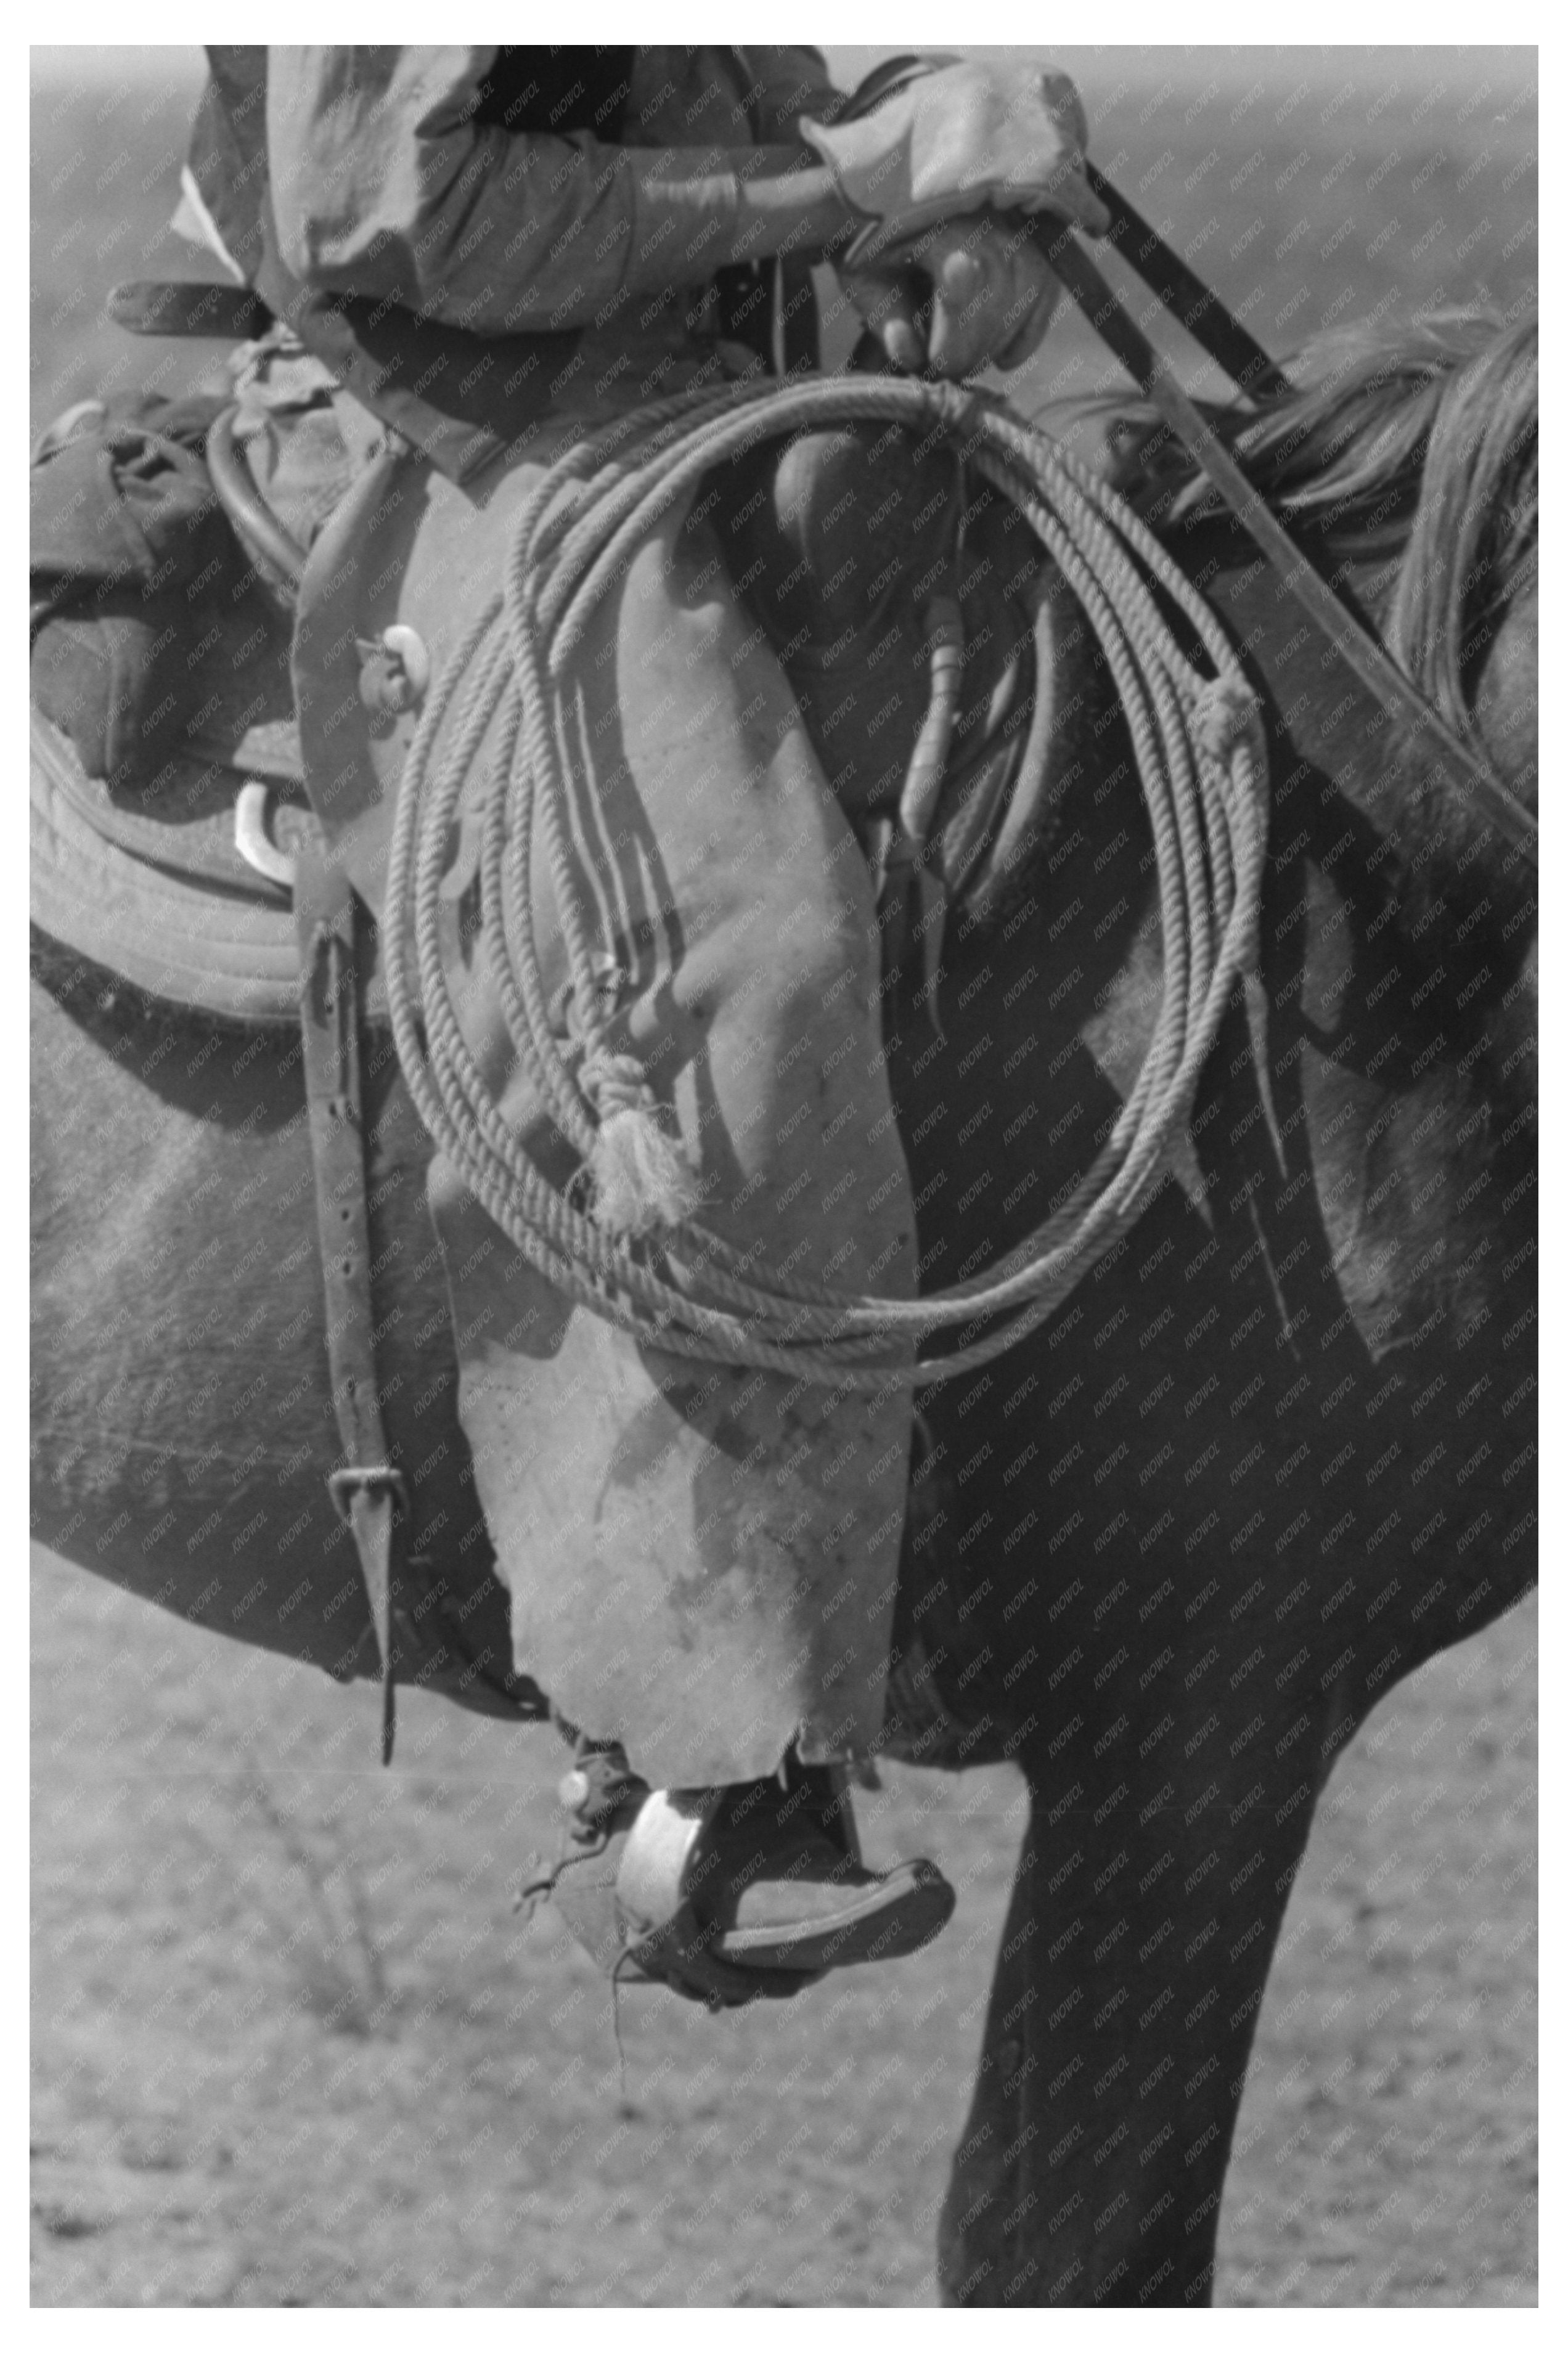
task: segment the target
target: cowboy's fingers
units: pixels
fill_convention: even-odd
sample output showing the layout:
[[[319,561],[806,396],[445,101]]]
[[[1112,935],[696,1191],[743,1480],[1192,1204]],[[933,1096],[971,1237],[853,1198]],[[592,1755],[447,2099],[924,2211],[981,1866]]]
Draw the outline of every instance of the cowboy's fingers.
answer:
[[[995,273],[984,233],[977,224],[948,223],[931,238],[925,260],[936,294],[952,309],[960,309],[986,291]]]
[[[929,366],[945,376],[955,378],[969,375],[985,364],[995,349],[1006,290],[1006,271],[996,236],[980,222],[951,222],[930,236],[921,259],[932,284],[932,318],[928,342]]]
[[[938,289],[933,301],[927,346],[929,370],[951,381],[967,377],[986,364],[991,351],[991,323],[987,315],[991,306],[989,290],[983,289],[963,304],[953,303]]]
[[[1061,298],[1062,283],[1031,242],[1025,254],[1021,248],[1021,267],[1001,314],[1004,326],[1017,322],[1007,342],[992,353],[992,364],[1006,372],[1021,366],[1034,353],[1045,337]]]
[[[842,290],[895,367],[907,373],[920,373],[927,364],[927,339],[921,317],[929,299],[926,290],[910,271],[902,269],[888,270],[864,269],[842,276]]]

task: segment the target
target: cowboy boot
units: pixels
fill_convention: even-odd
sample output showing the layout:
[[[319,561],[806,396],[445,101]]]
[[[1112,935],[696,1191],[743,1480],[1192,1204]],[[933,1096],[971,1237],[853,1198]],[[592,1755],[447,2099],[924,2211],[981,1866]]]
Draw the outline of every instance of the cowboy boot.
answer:
[[[525,1893],[552,1894],[576,1936],[607,1975],[661,1981],[715,2006],[735,2006],[760,1996],[789,1997],[834,1967],[913,1953],[935,1937],[953,1912],[954,1893],[936,1867],[921,1858],[874,1873],[860,1862],[848,1802],[828,1771],[794,1767],[786,1787],[772,1779],[695,1791],[652,1790],[629,1771],[619,1750],[587,1752],[561,1784],[571,1823],[566,1854],[551,1873]]]

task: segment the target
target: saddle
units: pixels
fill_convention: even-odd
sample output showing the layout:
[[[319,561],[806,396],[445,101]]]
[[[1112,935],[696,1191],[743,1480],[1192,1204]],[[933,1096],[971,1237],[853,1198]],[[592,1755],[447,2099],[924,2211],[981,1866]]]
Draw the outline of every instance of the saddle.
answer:
[[[44,934],[165,1002],[226,1020],[280,1023],[298,1018],[298,962],[289,891],[292,858],[311,827],[289,673],[291,623],[245,556],[210,481],[204,450],[222,402],[140,396],[79,403],[39,438],[31,467],[29,791],[32,920]]]

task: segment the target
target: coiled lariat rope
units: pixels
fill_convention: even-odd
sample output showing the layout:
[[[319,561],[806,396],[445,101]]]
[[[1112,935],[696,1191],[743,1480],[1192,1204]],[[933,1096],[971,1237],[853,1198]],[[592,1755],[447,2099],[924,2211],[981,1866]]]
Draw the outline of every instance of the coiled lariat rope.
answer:
[[[780,388],[767,382],[681,394],[622,417],[573,447],[544,476],[518,516],[502,586],[473,621],[431,694],[408,752],[397,809],[384,915],[389,1005],[403,1071],[429,1133],[507,1239],[560,1292],[647,1344],[675,1356],[762,1366],[854,1390],[939,1380],[992,1359],[1032,1332],[1141,1214],[1168,1172],[1235,981],[1252,967],[1265,860],[1266,759],[1255,697],[1216,619],[1144,525],[1086,466],[991,396],[948,384],[853,376]],[[611,910],[587,911],[570,850],[573,813],[585,814],[589,786],[563,773],[570,673],[591,618],[641,543],[712,469],[767,440],[810,429],[893,420],[917,436],[942,435],[1023,514],[1087,612],[1120,694],[1151,822],[1164,939],[1164,997],[1139,1078],[1094,1162],[1047,1220],[983,1275],[912,1302],[757,1277],[754,1261],[699,1222],[694,1177],[632,1056],[615,1051],[598,983],[612,937]],[[587,1167],[597,1217],[546,1180],[503,1118],[463,1041],[445,976],[438,921],[452,822],[474,760],[499,713],[481,848],[482,932],[511,1039],[551,1119]],[[553,1035],[529,913],[536,807],[567,944],[582,1060]],[[1156,603],[1151,583],[1177,607],[1213,665],[1206,676],[1190,663]],[[954,1352],[916,1359],[919,1340],[949,1326],[968,1327]],[[944,640],[935,693],[952,702],[951,643]]]

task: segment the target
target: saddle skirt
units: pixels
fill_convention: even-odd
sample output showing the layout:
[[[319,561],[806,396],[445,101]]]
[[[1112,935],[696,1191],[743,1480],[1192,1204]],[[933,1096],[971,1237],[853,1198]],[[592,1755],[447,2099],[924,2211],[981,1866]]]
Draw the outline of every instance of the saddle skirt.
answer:
[[[69,739],[33,705],[29,711],[29,913],[34,925],[48,938],[115,974],[156,1000],[202,1014],[246,1024],[289,1024],[298,1018],[299,957],[289,893],[248,865],[235,847],[235,799],[247,782],[266,782],[245,771],[184,763],[155,818],[139,816],[119,805],[101,780],[89,777]],[[312,819],[296,801],[273,819],[272,838],[283,854]]]

